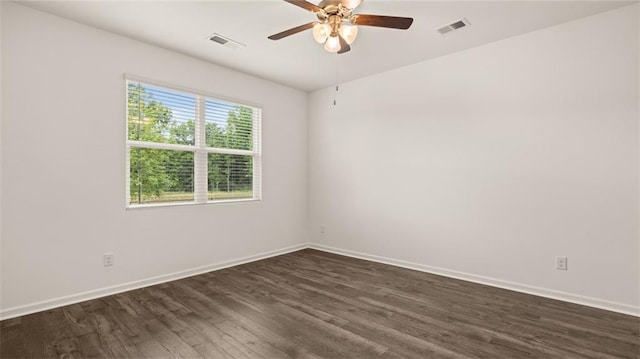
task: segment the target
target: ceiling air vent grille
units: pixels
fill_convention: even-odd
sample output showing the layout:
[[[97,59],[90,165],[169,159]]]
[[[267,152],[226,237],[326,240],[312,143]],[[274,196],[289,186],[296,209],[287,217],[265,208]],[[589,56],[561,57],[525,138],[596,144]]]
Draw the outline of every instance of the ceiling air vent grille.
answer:
[[[442,34],[443,35],[452,31],[460,29],[469,26],[470,24],[467,19],[464,18],[460,20],[444,26],[440,28],[437,29],[438,33]]]
[[[247,45],[245,45],[216,33],[213,33],[209,38],[209,40],[213,42],[232,49],[235,50],[245,47]]]

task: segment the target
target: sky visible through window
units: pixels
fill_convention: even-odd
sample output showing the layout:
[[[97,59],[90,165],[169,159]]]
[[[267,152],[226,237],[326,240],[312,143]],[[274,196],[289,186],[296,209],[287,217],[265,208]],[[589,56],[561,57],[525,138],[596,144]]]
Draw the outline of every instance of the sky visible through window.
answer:
[[[173,90],[169,92],[165,89],[160,88],[149,85],[141,85],[152,98],[171,110],[172,115],[172,119],[181,122],[185,122],[196,119],[196,100],[195,96]],[[211,123],[215,123],[222,128],[226,127],[229,112],[237,108],[236,104],[231,103],[215,99],[207,98],[205,105],[206,109],[205,114],[205,121]]]

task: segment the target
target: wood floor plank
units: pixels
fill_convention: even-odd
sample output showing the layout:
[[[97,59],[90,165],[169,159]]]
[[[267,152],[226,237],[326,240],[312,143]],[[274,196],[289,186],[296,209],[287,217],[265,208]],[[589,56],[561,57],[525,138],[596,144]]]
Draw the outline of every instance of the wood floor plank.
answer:
[[[0,323],[0,358],[25,357],[24,348],[22,322],[21,318],[14,318],[12,319],[6,320]]]
[[[108,304],[113,321],[117,323],[121,329],[121,333],[130,339],[123,344],[137,349],[140,354],[136,357],[157,358],[172,358],[174,357],[165,346],[154,337],[148,329],[151,321],[157,320],[151,317],[136,304],[130,296],[131,292],[113,296],[104,299]]]
[[[391,266],[308,249],[243,265],[0,322],[0,358],[216,358],[229,359],[252,358],[369,358],[510,358],[623,358],[640,359],[640,318]]]
[[[204,305],[203,308],[214,307],[217,314],[217,318],[223,316],[236,323],[241,325],[255,335],[272,344],[283,352],[294,358],[318,358],[302,346],[296,346],[295,343],[281,334],[286,332],[286,328],[276,321],[268,318],[254,308],[245,306],[239,302],[234,302],[228,298],[224,300],[217,298],[222,301],[215,302],[203,294],[187,286],[180,286],[186,292],[195,292],[193,296],[211,304]],[[221,321],[213,321],[214,325]],[[233,302],[233,305],[228,304]]]
[[[21,317],[24,342],[24,358],[42,358],[49,357],[47,358],[55,357],[55,353],[49,353],[45,352],[46,348],[45,341],[45,337],[49,334],[45,332],[44,325],[44,312],[28,315]]]
[[[68,322],[61,308],[46,311],[43,313],[44,319],[44,329],[48,334],[49,341],[47,344],[50,348],[50,352],[55,352],[57,357],[72,358],[84,358],[85,356],[80,347],[78,339],[72,331]]]

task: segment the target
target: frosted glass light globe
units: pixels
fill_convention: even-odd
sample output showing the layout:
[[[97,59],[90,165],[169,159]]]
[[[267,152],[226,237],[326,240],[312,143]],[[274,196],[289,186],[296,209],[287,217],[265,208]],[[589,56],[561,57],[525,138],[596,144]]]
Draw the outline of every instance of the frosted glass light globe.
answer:
[[[315,40],[319,43],[324,43],[330,35],[331,33],[331,27],[329,24],[323,23],[316,23],[313,28],[313,36]]]
[[[327,40],[324,47],[325,50],[331,52],[335,52],[339,51],[341,47],[340,46],[339,40],[337,36],[330,36]]]
[[[355,40],[357,36],[358,32],[358,30],[357,26],[343,25],[342,25],[339,30],[340,35],[348,44],[352,44]]]

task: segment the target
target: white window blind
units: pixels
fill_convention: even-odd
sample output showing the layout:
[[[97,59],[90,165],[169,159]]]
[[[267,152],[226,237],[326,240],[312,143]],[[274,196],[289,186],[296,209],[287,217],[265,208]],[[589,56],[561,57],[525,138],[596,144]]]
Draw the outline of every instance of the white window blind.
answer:
[[[127,127],[126,202],[128,207],[163,204],[204,203],[221,201],[256,200],[261,198],[261,108],[214,98],[209,96],[127,78]]]

